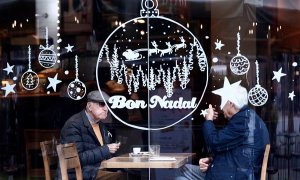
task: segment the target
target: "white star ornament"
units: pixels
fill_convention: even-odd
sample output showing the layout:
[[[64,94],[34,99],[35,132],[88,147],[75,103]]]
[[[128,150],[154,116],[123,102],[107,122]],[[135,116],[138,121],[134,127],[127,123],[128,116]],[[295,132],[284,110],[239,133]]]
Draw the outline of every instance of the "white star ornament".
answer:
[[[75,46],[71,46],[69,43],[67,47],[64,48],[67,49],[67,52],[72,52],[72,48]]]
[[[203,117],[206,117],[204,116],[208,114],[206,108],[205,110],[201,110],[200,116],[201,115],[203,115]]]
[[[291,99],[292,102],[295,96],[294,92],[293,90],[290,94],[289,92],[289,97],[287,97]]]
[[[13,70],[12,70],[14,66],[15,65],[10,66],[8,62],[7,64],[7,67],[3,69],[3,70],[7,72],[7,76],[9,73],[13,73]]]
[[[54,92],[56,92],[56,88],[57,84],[61,83],[62,81],[57,79],[57,74],[58,76],[57,72],[54,78],[48,77],[49,82],[50,82],[48,86],[47,87],[48,90],[51,86],[53,88]]]
[[[17,85],[15,84],[10,85],[7,81],[6,83],[6,86],[1,88],[3,90],[5,90],[5,97],[10,93],[15,93],[14,89],[13,88]]]
[[[224,79],[224,83],[222,88],[212,91],[212,93],[216,94],[221,96],[221,103],[220,108],[223,109],[224,105],[228,102],[226,101],[230,101],[234,103],[235,103],[236,95],[237,94],[236,91],[238,86],[240,86],[241,80],[232,84],[230,84],[226,76]]]
[[[216,46],[215,49],[221,50],[221,48],[225,45],[221,43],[221,39],[220,42],[217,38],[217,41],[215,43]]]
[[[279,83],[280,82],[280,78],[283,76],[287,76],[286,75],[285,73],[282,73],[282,67],[277,71],[273,71],[274,76],[273,76],[272,80],[276,79]]]

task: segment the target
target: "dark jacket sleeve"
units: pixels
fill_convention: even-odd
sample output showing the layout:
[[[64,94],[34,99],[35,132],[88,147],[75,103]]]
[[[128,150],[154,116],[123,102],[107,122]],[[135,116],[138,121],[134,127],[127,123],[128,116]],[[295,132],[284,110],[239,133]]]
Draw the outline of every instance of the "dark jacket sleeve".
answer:
[[[208,120],[204,122],[203,129],[203,130],[205,141],[209,149],[213,152],[218,152],[227,151],[232,149],[238,146],[243,142],[245,137],[246,127],[244,121],[237,119],[243,117],[235,117],[229,121],[228,125],[223,128],[224,129],[218,130],[216,129],[213,123],[213,121]]]

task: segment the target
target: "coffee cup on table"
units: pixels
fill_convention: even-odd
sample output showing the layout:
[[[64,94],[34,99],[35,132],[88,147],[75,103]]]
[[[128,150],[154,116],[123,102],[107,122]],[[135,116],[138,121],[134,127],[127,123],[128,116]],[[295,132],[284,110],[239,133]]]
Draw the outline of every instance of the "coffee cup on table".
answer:
[[[134,147],[133,150],[133,154],[139,154],[141,151],[141,147]]]

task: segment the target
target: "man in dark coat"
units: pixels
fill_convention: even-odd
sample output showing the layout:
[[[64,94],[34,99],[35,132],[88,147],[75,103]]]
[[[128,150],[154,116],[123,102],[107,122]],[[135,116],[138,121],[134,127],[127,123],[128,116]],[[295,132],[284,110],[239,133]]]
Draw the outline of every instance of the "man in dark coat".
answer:
[[[199,163],[200,167],[193,165],[187,165],[179,170],[176,180],[192,180],[196,179],[215,180],[259,180],[260,176],[261,166],[266,145],[269,144],[269,134],[264,122],[262,120],[255,112],[247,106],[248,102],[248,97],[247,90],[243,87],[239,85],[240,81],[232,84],[231,85],[225,76],[224,87],[212,92],[219,95],[222,97],[221,108],[224,114],[225,118],[229,119],[229,123],[221,130],[217,130],[214,125],[213,119],[217,118],[217,114],[211,104],[204,114],[206,120],[203,125],[203,130],[205,141],[209,149],[214,155],[213,157],[200,159]]]
[[[116,143],[111,143],[111,135],[102,121],[107,118],[108,109],[104,101],[108,100],[110,98],[105,92],[93,91],[88,94],[87,99],[87,104],[85,109],[69,118],[64,125],[61,131],[61,143],[75,143],[76,145],[80,160],[83,176],[84,179],[94,180],[95,179],[99,179],[103,180],[108,179],[123,179],[123,173],[119,172],[113,172],[99,169],[102,161],[111,158],[114,153],[119,149],[120,144]],[[69,171],[69,179],[75,179],[75,171]]]

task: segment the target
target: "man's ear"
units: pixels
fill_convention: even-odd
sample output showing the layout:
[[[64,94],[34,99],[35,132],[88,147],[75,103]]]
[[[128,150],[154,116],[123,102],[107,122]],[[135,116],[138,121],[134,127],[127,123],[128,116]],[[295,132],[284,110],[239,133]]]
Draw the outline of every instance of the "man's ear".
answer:
[[[87,102],[87,103],[86,107],[89,112],[91,109],[90,110],[91,106],[91,102]]]

